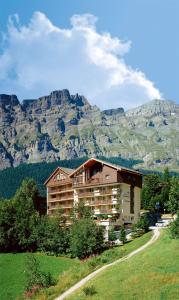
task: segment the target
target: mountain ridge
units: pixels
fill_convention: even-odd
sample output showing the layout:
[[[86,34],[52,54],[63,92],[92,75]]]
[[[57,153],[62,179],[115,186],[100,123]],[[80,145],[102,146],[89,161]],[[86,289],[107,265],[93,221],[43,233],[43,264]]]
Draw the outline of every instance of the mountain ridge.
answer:
[[[179,127],[179,105],[172,101],[156,99],[139,107],[126,111],[121,107],[114,109],[107,109],[102,111],[96,106],[92,106],[85,97],[78,94],[72,95],[67,89],[52,91],[49,96],[43,96],[37,99],[26,99],[20,102],[16,95],[12,95],[0,94],[0,169],[18,165],[22,163],[45,161],[49,162],[61,159],[71,159],[76,157],[91,156],[104,156],[109,157],[114,156],[122,157],[126,159],[138,159],[143,160],[142,168],[155,168],[167,166],[173,169],[179,170],[179,143],[178,139]]]

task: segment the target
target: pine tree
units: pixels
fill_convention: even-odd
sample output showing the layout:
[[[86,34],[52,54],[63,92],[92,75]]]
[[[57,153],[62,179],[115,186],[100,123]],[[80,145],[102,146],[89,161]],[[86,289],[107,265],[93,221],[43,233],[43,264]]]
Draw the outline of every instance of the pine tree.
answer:
[[[120,235],[120,240],[123,244],[127,241],[126,237],[126,233],[124,225],[121,226]]]

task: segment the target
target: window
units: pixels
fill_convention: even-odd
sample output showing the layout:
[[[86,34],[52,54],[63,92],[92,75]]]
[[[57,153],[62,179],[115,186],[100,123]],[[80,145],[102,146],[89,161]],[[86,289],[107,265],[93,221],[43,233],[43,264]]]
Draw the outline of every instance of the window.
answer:
[[[130,186],[130,213],[133,214],[134,212],[134,186]]]
[[[56,177],[56,178],[59,182],[59,180],[64,180],[65,179],[65,175],[61,173],[59,173]]]
[[[105,176],[105,180],[106,178],[108,180],[110,177],[109,173],[108,175],[107,173]]]

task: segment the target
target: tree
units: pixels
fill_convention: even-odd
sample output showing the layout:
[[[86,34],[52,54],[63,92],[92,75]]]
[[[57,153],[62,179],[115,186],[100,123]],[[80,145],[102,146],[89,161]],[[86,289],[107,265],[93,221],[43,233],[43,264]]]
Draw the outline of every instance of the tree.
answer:
[[[127,239],[126,238],[126,233],[124,225],[122,225],[120,231],[120,241],[124,244],[125,243]]]
[[[50,218],[46,216],[41,216],[41,218],[37,228],[38,233],[37,246],[37,250],[42,251],[44,251],[48,253],[57,255],[61,254],[65,254],[69,252],[69,229],[64,226],[63,225],[62,227],[60,222],[61,218],[60,216],[55,216],[57,217]]]
[[[149,231],[149,222],[147,216],[148,215],[143,215],[145,216],[141,216],[141,217],[137,223],[136,226],[139,230],[140,229],[144,230],[145,233]]]
[[[15,211],[15,219],[14,226],[15,234],[15,238],[18,243],[20,250],[27,251],[25,250],[33,251],[36,249],[37,231],[36,229],[40,221],[39,213],[35,210],[34,204],[35,200],[38,195],[38,190],[35,181],[31,179],[27,179],[23,181],[21,186],[17,191],[13,200]]]
[[[40,264],[37,258],[34,254],[29,254],[27,255],[26,264],[26,291],[32,291],[34,288],[34,292],[43,287],[48,287],[52,285],[55,285],[56,281],[53,277],[50,272],[46,273],[41,271],[40,266]]]
[[[155,207],[156,203],[159,199],[159,198],[155,198],[161,195],[161,188],[162,188],[161,184],[161,180],[159,175],[155,174],[148,174],[150,175],[146,175],[144,179],[144,185],[142,191],[142,207],[145,209],[147,209],[155,211]],[[160,197],[160,202],[161,202],[161,198]]]
[[[98,253],[102,250],[104,238],[103,234],[103,230],[102,226],[98,226],[92,219],[88,218],[81,218],[83,219],[76,220],[73,224],[71,229],[70,250],[71,253],[73,257],[78,257],[81,259],[89,256],[93,254]]]
[[[179,212],[178,212],[176,220],[171,223],[170,228],[170,233],[172,238],[174,238],[179,239]]]
[[[167,208],[167,204],[169,200],[170,183],[170,175],[169,170],[170,169],[166,168],[165,167],[163,175],[161,179],[161,187],[162,185],[161,192],[161,198],[160,203],[161,209],[163,212]]]
[[[79,219],[86,218],[92,218],[92,212],[89,206],[85,206],[84,202],[82,201],[80,201],[73,209],[72,214],[72,218],[74,222]]]
[[[108,236],[108,240],[113,243],[116,239],[116,236],[115,231],[113,226],[110,231],[109,229]]]
[[[0,252],[5,252],[12,251],[17,249],[18,243],[16,240],[15,235],[15,231],[14,227],[15,221],[15,209],[12,200],[4,200],[0,201]]]
[[[171,182],[171,184],[169,194],[169,198],[167,203],[167,207],[169,211],[173,214],[175,214],[179,209],[179,179],[175,177],[172,177]]]

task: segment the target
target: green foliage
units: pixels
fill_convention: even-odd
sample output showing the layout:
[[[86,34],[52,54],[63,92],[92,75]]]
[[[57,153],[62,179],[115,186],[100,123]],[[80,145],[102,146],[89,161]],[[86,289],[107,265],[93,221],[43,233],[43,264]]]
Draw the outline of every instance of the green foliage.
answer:
[[[76,220],[72,226],[71,230],[70,247],[70,251],[73,257],[79,257],[80,259],[85,258],[95,253],[97,253],[101,252],[103,245],[103,228],[100,226],[96,225],[95,221],[89,218],[84,218]]]
[[[179,209],[179,179],[175,177],[174,176],[171,180],[171,184],[169,192],[169,197],[167,205],[168,210],[173,214],[177,212]]]
[[[95,287],[93,285],[83,288],[83,291],[86,296],[92,296],[96,294],[97,293]]]
[[[32,179],[28,179],[23,181],[21,186],[17,191],[13,200],[13,202],[15,209],[15,218],[14,227],[15,235],[14,237],[18,243],[19,246],[21,251],[28,250],[33,251],[36,249],[37,231],[36,229],[38,225],[40,220],[39,213],[36,211],[34,206],[35,200],[38,195],[38,190],[35,181]]]
[[[15,238],[15,231],[14,227],[15,221],[15,208],[12,200],[6,200],[0,202],[0,252],[6,252],[11,250],[12,249],[16,249],[17,247],[17,242]]]
[[[85,206],[84,202],[82,201],[80,201],[76,207],[75,206],[72,213],[72,217],[73,221],[80,219],[87,218],[92,218],[92,212],[89,206]]]
[[[110,242],[114,242],[116,239],[116,234],[113,226],[109,231],[108,234],[108,239]]]
[[[69,250],[69,230],[65,226],[65,221],[60,211],[53,218],[49,218],[46,216],[41,216],[35,208],[36,199],[38,198],[38,189],[33,179],[23,180],[21,187],[17,191],[13,199],[0,202],[0,252],[23,251],[35,251],[37,250],[55,254],[66,254]]]
[[[102,272],[90,282],[91,285],[95,285],[97,292],[91,299],[96,300],[102,299],[123,300],[144,300],[142,299],[149,300],[174,300],[178,299],[179,291],[179,278],[178,274],[179,266],[179,261],[178,240],[171,240],[166,230],[163,230],[158,240],[149,247],[134,258],[130,259],[124,263],[119,264],[107,269]],[[72,300],[85,299],[80,289],[69,298]],[[126,245],[125,247],[129,246],[145,237],[145,234],[144,236]]]
[[[149,231],[149,221],[147,215],[143,215],[136,224],[133,225],[133,230],[132,237],[135,238],[142,235],[143,234]]]
[[[5,201],[1,202],[0,207],[0,247],[1,251],[20,251],[27,250],[33,251],[36,247],[37,231],[36,229],[39,223],[39,213],[36,211],[34,206],[35,200],[38,195],[38,191],[35,183],[32,179],[22,181],[21,187],[17,191],[15,196],[13,200]]]
[[[50,218],[46,216],[42,216],[37,228],[38,232],[37,246],[37,250],[45,252],[49,254],[57,255],[62,254],[68,254],[69,250],[69,238],[70,236],[68,228],[64,227],[65,226],[60,226],[60,217],[58,216],[56,217]]]
[[[39,261],[38,261],[36,256],[32,254],[28,254],[27,258],[26,267],[26,275],[27,279],[26,288],[27,291],[32,291],[32,290],[35,286],[37,289],[43,287],[48,287],[52,285],[55,285],[56,281],[50,272],[46,273],[41,271]]]
[[[39,163],[27,164],[22,164],[17,167],[13,168],[8,168],[4,170],[0,171],[0,199],[9,199],[14,196],[16,191],[19,187],[24,178],[33,178],[37,182],[38,190],[40,191],[40,195],[44,197],[46,196],[46,189],[44,183],[46,180],[56,168],[60,166],[63,167],[75,169],[83,163],[89,158],[87,157],[78,158],[69,160],[60,160],[55,162],[49,163],[43,162]],[[120,157],[112,157],[110,158],[100,157],[98,158],[106,160],[109,162],[127,167],[131,167],[136,164],[141,162],[136,160],[127,160]]]
[[[151,232],[150,232],[135,240],[133,242],[127,243],[122,246],[118,246],[111,249],[109,249],[105,251],[98,256],[93,256],[84,261],[77,267],[73,267],[66,272],[59,278],[59,282],[55,288],[51,288],[51,293],[49,298],[51,299],[55,299],[58,295],[62,293],[69,288],[93,271],[104,264],[112,262],[117,259],[123,257],[128,254],[132,251],[143,245],[151,238]],[[109,291],[109,286],[108,289]]]
[[[166,211],[169,212],[174,213],[176,212],[178,208],[179,198],[179,181],[177,177],[172,177],[169,172],[167,167],[161,176],[158,174],[150,174],[145,176],[144,181],[142,192],[142,207],[149,210],[154,212],[157,211],[162,213]]]
[[[43,162],[39,163],[27,164],[22,164],[17,167],[13,168],[9,168],[0,171],[0,198],[9,199],[13,197],[15,195],[16,191],[19,187],[24,179],[25,178],[33,178],[37,184],[41,196],[46,196],[46,189],[44,183],[46,180],[57,167],[76,168],[83,163],[88,158],[86,157],[82,157],[84,158],[80,158],[69,160],[62,160],[50,163]]]
[[[159,175],[155,174],[149,174],[144,177],[144,180],[142,192],[142,207],[145,209],[155,210],[156,201],[157,203],[159,200],[159,199],[155,197],[160,196],[161,192],[161,188],[160,184],[161,180]]]
[[[170,228],[170,233],[172,238],[179,239],[179,212],[178,212],[176,220],[171,223]]]
[[[124,225],[122,225],[120,229],[120,240],[123,244],[127,241],[126,237],[126,233]]]
[[[20,296],[23,294],[27,285],[26,269],[27,265],[26,266],[27,258],[27,253],[1,253],[0,256],[0,300],[8,300],[23,299],[25,298]],[[48,255],[41,253],[34,254],[37,258],[37,260],[40,264],[40,270],[46,274],[50,272],[55,279],[59,278],[64,273],[68,272],[69,269],[74,268],[80,268],[80,262],[76,259],[72,259],[65,257],[57,257]]]

